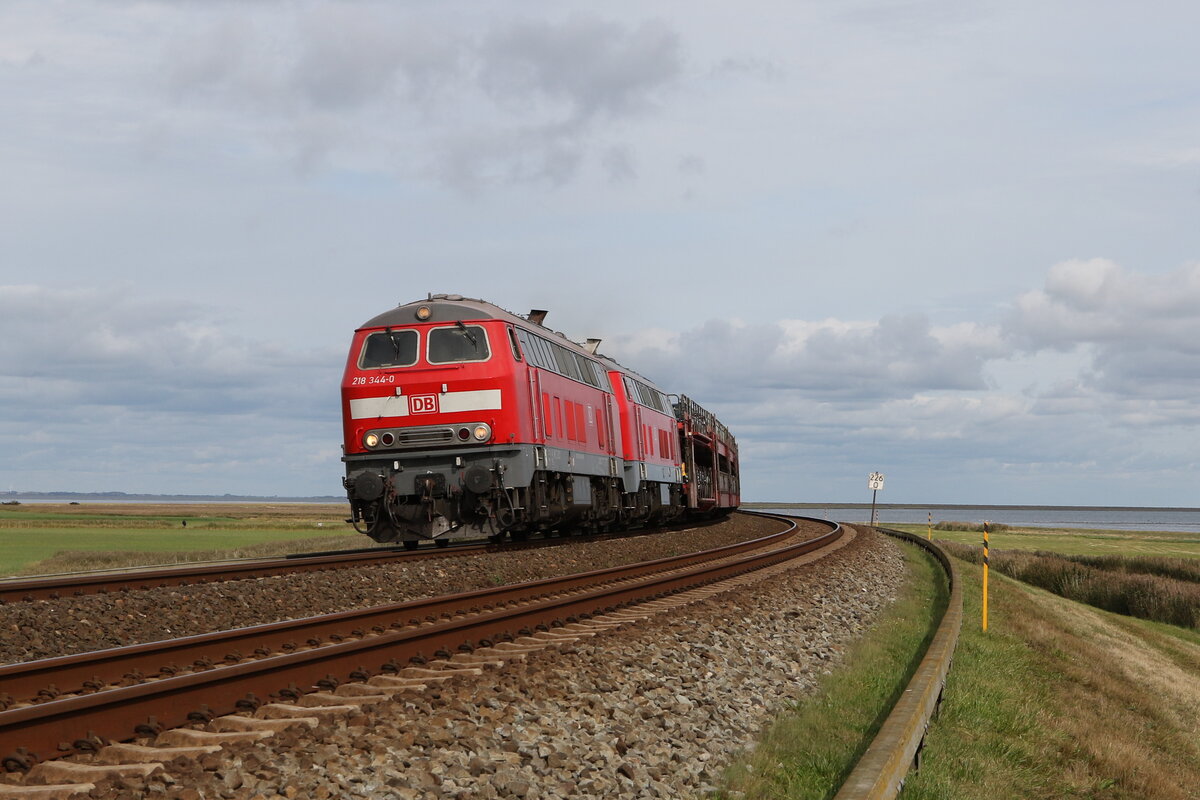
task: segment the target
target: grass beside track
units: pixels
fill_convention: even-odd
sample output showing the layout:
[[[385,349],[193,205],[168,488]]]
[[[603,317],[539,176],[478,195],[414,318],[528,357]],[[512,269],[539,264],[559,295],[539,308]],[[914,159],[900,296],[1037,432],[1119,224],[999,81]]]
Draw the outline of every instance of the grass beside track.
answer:
[[[1116,613],[1175,625],[1200,631],[1200,560],[1178,558],[1103,556],[1070,556],[1042,551],[999,550],[992,548],[989,561],[992,569],[1030,585],[1045,589],[1063,597]],[[957,558],[976,564],[982,565],[982,547],[942,541],[947,552]]]
[[[1000,549],[1043,550],[1072,555],[1102,555],[1147,556],[1200,558],[1200,534],[1191,533],[1110,530],[1015,528],[1010,530],[993,532],[989,535],[990,547]],[[974,545],[981,544],[982,533],[970,531],[935,530],[932,538]],[[921,536],[927,535],[927,525],[880,523],[885,527],[908,531]]]
[[[928,733],[920,771],[911,774],[901,795],[904,800],[981,800],[1001,797],[1183,800],[1200,797],[1200,635],[1181,628],[1124,617],[1076,603],[991,572],[988,633],[981,632],[980,567],[957,561],[964,584],[964,624],[940,713]]]
[[[729,769],[722,797],[769,798],[825,798],[831,786],[840,786],[881,725],[886,712],[899,697],[924,653],[947,601],[948,587],[941,568],[923,549],[907,544],[902,546],[910,574],[897,600],[875,627],[848,651],[843,665],[824,677],[816,695],[787,710],[769,728],[757,748]]]
[[[222,558],[277,555],[295,552],[370,546],[370,540],[356,533],[343,522],[348,512],[341,505],[277,504],[182,505],[160,504],[90,504],[77,506],[42,504],[25,506],[0,506],[0,576],[82,571],[113,567],[186,562]]]
[[[991,571],[989,632],[981,632],[981,567],[956,559],[964,590],[964,624],[939,714],[928,731],[920,771],[910,773],[901,800],[993,800],[999,798],[1122,800],[1200,800],[1200,632],[1122,616],[1073,602]],[[756,749],[730,770],[722,798],[831,798],[890,707],[895,689],[908,664],[894,650],[898,642],[915,635],[930,610],[912,602],[913,585],[929,585],[912,554],[907,556],[914,573],[902,598],[847,656],[845,663],[824,679],[818,694],[775,722]],[[1137,554],[1144,534],[1131,536]]]

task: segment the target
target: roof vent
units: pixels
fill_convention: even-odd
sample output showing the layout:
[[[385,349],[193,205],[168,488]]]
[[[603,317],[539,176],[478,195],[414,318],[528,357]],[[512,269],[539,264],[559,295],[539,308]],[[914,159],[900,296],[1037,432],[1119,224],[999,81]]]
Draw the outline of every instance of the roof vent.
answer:
[[[595,355],[602,340],[595,338],[588,338],[584,346],[588,353]]]
[[[548,313],[548,310],[536,309],[531,309],[527,317],[528,320],[533,323],[538,325],[542,325]]]

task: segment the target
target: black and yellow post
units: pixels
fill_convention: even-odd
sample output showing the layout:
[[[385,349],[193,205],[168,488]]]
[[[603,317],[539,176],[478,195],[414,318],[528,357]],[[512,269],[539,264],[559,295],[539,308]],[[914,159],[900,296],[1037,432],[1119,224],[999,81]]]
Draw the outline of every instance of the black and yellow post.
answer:
[[[982,629],[985,633],[988,628],[988,582],[989,560],[989,539],[988,522],[983,522],[983,541],[982,562],[983,566],[982,579]]]
[[[928,527],[927,530],[927,539],[930,540],[932,539],[931,531],[932,531],[932,512],[927,512],[928,518],[927,523]]]

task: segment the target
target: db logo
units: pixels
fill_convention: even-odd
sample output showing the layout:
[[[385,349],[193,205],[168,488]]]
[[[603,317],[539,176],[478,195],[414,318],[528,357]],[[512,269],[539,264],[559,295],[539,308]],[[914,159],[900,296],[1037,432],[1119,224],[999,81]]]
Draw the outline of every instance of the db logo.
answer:
[[[418,395],[410,396],[409,401],[410,414],[420,414],[437,413],[438,409],[437,395],[429,394],[431,395]]]

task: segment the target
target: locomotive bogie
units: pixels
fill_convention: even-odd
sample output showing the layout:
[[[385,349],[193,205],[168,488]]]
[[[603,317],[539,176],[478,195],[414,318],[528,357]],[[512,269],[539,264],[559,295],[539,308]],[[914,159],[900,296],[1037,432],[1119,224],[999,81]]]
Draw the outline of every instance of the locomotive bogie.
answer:
[[[538,445],[466,451],[416,451],[403,453],[401,458],[348,457],[345,485],[351,503],[353,522],[366,525],[366,533],[379,541],[419,541],[429,539],[498,536],[507,531],[523,532],[548,530],[573,522],[599,526],[616,524],[617,516],[606,511],[609,506],[616,508],[621,501],[610,499],[626,494],[613,474],[616,469],[614,458]]]

